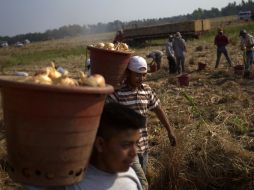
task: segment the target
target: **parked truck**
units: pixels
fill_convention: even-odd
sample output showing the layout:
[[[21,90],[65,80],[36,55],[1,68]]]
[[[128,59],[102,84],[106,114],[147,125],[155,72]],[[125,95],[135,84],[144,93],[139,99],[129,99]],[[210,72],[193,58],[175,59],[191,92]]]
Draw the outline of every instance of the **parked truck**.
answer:
[[[240,20],[248,21],[252,19],[252,11],[240,11],[238,14]]]
[[[202,19],[204,20],[195,20],[182,22],[165,24],[161,25],[157,25],[144,27],[138,27],[126,29],[123,30],[123,34],[121,38],[123,43],[124,42],[130,44],[142,43],[143,42],[147,40],[157,39],[162,38],[166,38],[171,34],[175,34],[176,32],[180,32],[184,38],[193,37],[198,38],[200,34],[210,30],[211,29],[210,20],[206,19]],[[115,40],[118,37],[116,36]]]

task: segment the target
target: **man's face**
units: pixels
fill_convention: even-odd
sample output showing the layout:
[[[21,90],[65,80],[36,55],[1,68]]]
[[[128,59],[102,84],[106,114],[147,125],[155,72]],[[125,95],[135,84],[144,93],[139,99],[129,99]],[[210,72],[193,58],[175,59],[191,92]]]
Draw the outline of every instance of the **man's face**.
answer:
[[[146,73],[138,73],[131,71],[129,71],[128,80],[129,84],[133,87],[136,88],[140,86],[141,86],[141,85],[145,79],[146,77]]]
[[[100,156],[103,163],[104,169],[106,171],[112,173],[120,172],[124,172],[128,170],[133,160],[136,155],[136,144],[139,138],[139,130],[129,129],[119,132],[117,132],[114,136],[108,139],[103,139],[101,144],[101,148],[98,156]]]

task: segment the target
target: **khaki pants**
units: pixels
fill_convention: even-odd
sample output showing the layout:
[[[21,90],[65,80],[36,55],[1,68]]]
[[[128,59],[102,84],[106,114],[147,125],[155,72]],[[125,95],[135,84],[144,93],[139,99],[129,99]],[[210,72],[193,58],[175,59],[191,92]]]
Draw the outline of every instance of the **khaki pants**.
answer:
[[[148,182],[146,178],[145,174],[140,162],[138,155],[135,158],[133,164],[132,162],[132,166],[131,166],[136,173],[139,179],[142,186],[143,190],[148,190]]]

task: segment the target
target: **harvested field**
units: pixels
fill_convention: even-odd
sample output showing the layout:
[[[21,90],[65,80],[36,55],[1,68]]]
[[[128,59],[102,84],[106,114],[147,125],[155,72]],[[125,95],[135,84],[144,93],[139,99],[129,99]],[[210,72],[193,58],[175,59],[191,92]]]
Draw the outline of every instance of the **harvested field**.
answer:
[[[211,39],[201,39],[187,42],[186,69],[190,75],[190,85],[186,87],[180,87],[177,80],[176,75],[168,74],[167,58],[163,56],[162,69],[156,73],[148,74],[146,82],[155,90],[162,103],[163,107],[176,131],[178,143],[176,148],[170,147],[165,131],[153,113],[149,115],[150,145],[150,156],[148,178],[150,182],[150,190],[162,190],[171,189],[176,190],[213,189],[235,189],[239,190],[253,189],[254,159],[254,142],[252,137],[254,129],[254,109],[253,105],[254,79],[248,80],[234,75],[233,69],[229,68],[223,55],[218,69],[214,70],[216,55],[216,50]],[[94,40],[80,37],[79,39],[47,42],[32,44],[22,49],[11,48],[7,49],[0,49],[1,69],[2,74],[13,74],[17,71],[25,71],[32,73],[39,68],[46,66],[53,58],[57,64],[69,70],[73,73],[84,68],[85,52],[86,45]],[[6,155],[4,135],[4,126],[1,121],[0,156],[1,160],[0,177],[0,185],[2,189],[23,189],[17,184],[13,183],[6,173],[3,160]],[[228,47],[230,57],[234,64],[242,63],[242,53],[239,49],[237,40]],[[135,49],[135,54],[145,56],[149,51],[157,49],[164,49],[164,46],[151,46]],[[198,62],[207,63],[207,68],[203,71],[197,71]],[[112,39],[111,34],[98,40],[99,41],[108,41]],[[22,58],[26,60],[18,62],[12,60]],[[48,50],[52,50],[52,56],[48,56]],[[63,53],[56,53],[56,49]]]
[[[213,28],[215,28],[228,25],[233,24],[239,22],[239,20],[238,15],[231,15],[233,16],[227,16],[221,17],[211,18],[210,20],[212,29]]]

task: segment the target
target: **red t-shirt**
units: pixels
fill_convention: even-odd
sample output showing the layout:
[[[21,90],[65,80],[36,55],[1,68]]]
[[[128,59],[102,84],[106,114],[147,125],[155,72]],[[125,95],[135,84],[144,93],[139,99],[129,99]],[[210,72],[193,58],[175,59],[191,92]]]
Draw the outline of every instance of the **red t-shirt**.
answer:
[[[228,38],[223,34],[217,34],[217,36],[216,36],[214,41],[215,45],[217,45],[219,47],[226,46],[229,42]]]

